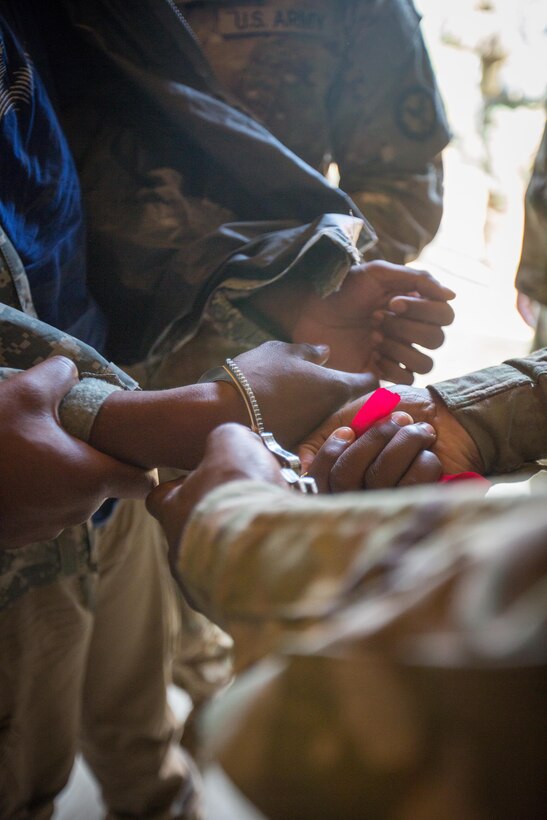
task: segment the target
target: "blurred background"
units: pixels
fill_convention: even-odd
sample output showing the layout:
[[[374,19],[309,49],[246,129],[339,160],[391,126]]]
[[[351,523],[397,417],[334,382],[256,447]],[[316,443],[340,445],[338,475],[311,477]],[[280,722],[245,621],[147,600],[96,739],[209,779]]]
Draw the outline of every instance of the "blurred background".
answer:
[[[444,153],[445,177],[445,210],[439,234],[413,266],[424,267],[456,292],[456,321],[447,329],[445,346],[435,353],[434,372],[416,380],[421,385],[483,367],[529,351],[533,333],[516,311],[514,282],[522,241],[524,193],[544,127],[547,83],[547,0],[416,0],[415,4],[422,17],[422,28],[444,100],[454,138]]]

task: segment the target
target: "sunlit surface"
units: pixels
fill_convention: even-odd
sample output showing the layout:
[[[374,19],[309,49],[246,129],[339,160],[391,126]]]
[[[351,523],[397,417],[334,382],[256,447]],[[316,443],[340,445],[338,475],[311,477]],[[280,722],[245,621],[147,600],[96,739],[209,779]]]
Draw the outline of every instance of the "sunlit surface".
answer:
[[[434,242],[425,250],[417,264],[429,270],[459,294],[454,303],[457,319],[447,331],[445,346],[435,354],[435,369],[426,377],[417,377],[420,385],[492,364],[528,351],[533,333],[516,312],[514,282],[522,240],[524,194],[533,157],[540,141],[545,116],[541,101],[547,75],[547,42],[543,32],[547,23],[547,6],[544,2],[507,0],[482,4],[468,0],[456,3],[422,0],[418,4],[424,16],[422,24],[454,134],[452,143],[445,153],[445,210],[441,228]],[[484,69],[485,55],[504,55],[487,74]],[[506,104],[485,105],[485,94],[495,95]]]

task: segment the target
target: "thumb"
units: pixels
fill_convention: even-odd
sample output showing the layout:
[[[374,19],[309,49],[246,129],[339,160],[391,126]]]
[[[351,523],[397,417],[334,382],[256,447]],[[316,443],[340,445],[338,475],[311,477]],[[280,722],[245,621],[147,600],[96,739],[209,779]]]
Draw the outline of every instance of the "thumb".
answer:
[[[146,499],[146,506],[148,511],[154,518],[159,519],[165,504],[169,503],[170,497],[176,495],[177,491],[184,483],[187,476],[178,479],[165,482],[156,486],[148,495]]]
[[[63,356],[54,356],[27,370],[24,375],[28,385],[32,385],[33,397],[40,404],[49,408],[52,413],[56,412],[59,403],[64,397],[79,381],[78,371],[73,361]]]

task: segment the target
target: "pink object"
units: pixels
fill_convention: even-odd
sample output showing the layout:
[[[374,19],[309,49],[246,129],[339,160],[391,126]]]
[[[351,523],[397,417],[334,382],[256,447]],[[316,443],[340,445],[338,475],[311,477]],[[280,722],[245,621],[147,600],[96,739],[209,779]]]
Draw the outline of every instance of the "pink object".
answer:
[[[389,415],[400,403],[401,398],[398,394],[384,388],[379,388],[372,393],[359,410],[350,423],[351,428],[358,437],[367,431],[373,424]],[[478,473],[468,471],[456,474],[445,474],[439,479],[440,483],[469,480],[480,481],[489,486],[491,482]]]
[[[483,476],[475,472],[468,471],[456,474],[445,474],[438,480],[443,483],[466,480],[472,480],[479,481],[489,486],[490,486],[491,482]]]
[[[401,400],[399,395],[384,388],[379,388],[373,392],[354,417],[349,425],[358,437],[368,430],[373,424],[390,414],[397,406]]]

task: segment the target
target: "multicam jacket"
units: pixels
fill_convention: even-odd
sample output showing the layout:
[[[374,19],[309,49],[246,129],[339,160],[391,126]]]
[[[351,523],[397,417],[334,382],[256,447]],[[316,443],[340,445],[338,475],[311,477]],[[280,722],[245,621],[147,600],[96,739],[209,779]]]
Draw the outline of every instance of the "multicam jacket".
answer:
[[[195,33],[208,60],[222,84],[278,138],[313,167],[323,171],[329,162],[337,163],[341,185],[373,225],[379,240],[372,253],[398,263],[410,262],[437,231],[442,211],[442,167],[439,154],[450,138],[443,107],[420,30],[420,19],[410,0],[322,0],[313,3],[308,0],[175,0]]]
[[[181,571],[207,613],[217,616],[234,637],[239,666],[258,660],[206,714],[206,748],[240,792],[270,820],[428,820],[543,818],[547,793],[544,772],[547,725],[544,702],[547,673],[546,595],[547,483],[531,492],[484,498],[469,488],[442,486],[317,497],[301,496],[270,485],[250,481],[231,483],[209,494],[194,513],[181,546]],[[247,813],[224,806],[227,815],[247,819]]]
[[[236,671],[247,670],[207,716],[208,748],[230,779],[270,820],[353,818],[380,820],[437,818],[542,818],[547,796],[543,771],[547,738],[547,719],[542,705],[547,678],[547,474],[537,472],[524,489],[505,486],[502,495],[469,487],[439,486],[309,497],[253,481],[229,483],[207,494],[191,515],[180,547],[178,569],[192,602],[233,636]],[[547,455],[547,355],[544,351],[432,387],[477,442],[487,470],[499,472]]]
[[[258,121],[215,74],[181,12],[171,0],[144,0],[136,11],[122,0],[57,0],[43,9],[45,30],[57,36],[54,66],[63,119],[80,173],[90,223],[90,279],[94,293],[111,320],[110,354],[119,362],[137,361],[152,351],[158,357],[189,341],[206,309],[212,311],[220,324],[222,294],[234,299],[293,270],[309,278],[324,295],[332,291],[375,240],[375,234],[361,215],[361,204],[330,184]],[[448,138],[444,115],[420,36],[417,16],[409,3],[384,5],[375,32],[389,30],[390,64],[398,63],[390,79],[389,125],[377,109],[386,95],[386,85],[380,87],[377,49],[374,56],[375,74],[359,63],[352,81],[360,87],[362,119],[371,116],[365,140],[361,121],[347,132],[341,171],[358,199],[365,189],[377,203],[375,218],[382,222],[382,214],[405,213],[389,233],[386,218],[380,227],[389,238],[401,228],[401,239],[416,251],[436,229],[440,211],[438,176],[432,165]],[[342,143],[351,108],[349,94],[339,101],[346,109],[338,124],[338,142]],[[355,31],[370,24],[369,51],[376,42],[371,18],[359,18]],[[402,77],[412,77],[412,87],[402,86],[398,99],[395,88]],[[408,195],[409,186],[421,193]]]

